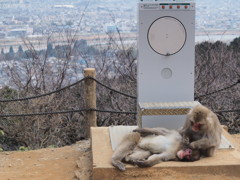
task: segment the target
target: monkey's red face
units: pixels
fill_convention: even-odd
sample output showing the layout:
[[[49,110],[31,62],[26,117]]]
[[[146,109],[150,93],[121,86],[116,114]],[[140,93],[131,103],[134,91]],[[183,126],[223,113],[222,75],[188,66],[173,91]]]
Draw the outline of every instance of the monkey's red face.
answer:
[[[177,157],[181,160],[187,160],[185,161],[191,160],[192,154],[192,150],[190,149],[186,149],[184,150],[179,150],[177,153]]]
[[[196,122],[191,122],[191,127],[192,131],[197,132],[201,130],[203,125],[202,123]]]

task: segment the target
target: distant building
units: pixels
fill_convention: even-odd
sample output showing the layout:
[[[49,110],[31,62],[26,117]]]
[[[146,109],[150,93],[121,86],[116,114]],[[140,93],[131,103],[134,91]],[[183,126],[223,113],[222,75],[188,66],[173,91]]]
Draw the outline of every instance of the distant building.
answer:
[[[74,8],[74,5],[55,5],[52,7],[57,8]]]
[[[0,32],[0,38],[5,38],[6,35],[5,32],[1,31]]]
[[[16,29],[13,29],[8,32],[8,36],[17,37],[24,37],[28,35],[32,35],[33,31],[33,28],[20,28]]]
[[[117,26],[113,25],[107,25],[105,26],[105,30],[108,34],[109,33],[117,32],[118,31]]]
[[[8,34],[8,36],[19,37],[25,37],[27,34],[27,30],[25,29],[12,29],[14,30],[10,30]]]
[[[25,16],[21,16],[13,18],[18,21],[25,22],[31,21],[29,20],[32,18]]]

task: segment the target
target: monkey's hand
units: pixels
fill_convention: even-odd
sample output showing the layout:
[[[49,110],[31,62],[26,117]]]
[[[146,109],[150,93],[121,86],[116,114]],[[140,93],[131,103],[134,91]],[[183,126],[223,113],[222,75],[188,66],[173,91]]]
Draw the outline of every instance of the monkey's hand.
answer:
[[[191,142],[193,143],[190,143],[189,147],[193,149],[197,149],[197,143],[195,142]]]
[[[183,145],[188,146],[189,146],[190,142],[189,138],[187,137],[183,137],[182,142]]]
[[[195,149],[203,149],[213,146],[213,144],[211,144],[211,142],[206,138],[201,139],[196,141],[191,142],[189,146],[190,148]]]

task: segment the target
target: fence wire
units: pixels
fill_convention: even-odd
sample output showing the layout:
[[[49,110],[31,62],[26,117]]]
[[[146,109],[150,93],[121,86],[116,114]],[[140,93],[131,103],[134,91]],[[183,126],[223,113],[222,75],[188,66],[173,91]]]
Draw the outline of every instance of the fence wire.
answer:
[[[29,100],[42,97],[51,95],[55,93],[58,93],[62,91],[78,84],[84,81],[86,78],[84,78],[70,85],[64,87],[60,89],[58,89],[54,91],[47,93],[34,96],[27,97],[23,98],[11,99],[0,99],[0,103],[3,102],[11,102],[22,101]]]
[[[213,92],[208,93],[203,95],[200,95],[196,97],[194,98],[197,99],[211,95],[217,93],[228,89],[231,88],[240,83],[240,78],[239,80],[231,85],[221,89],[217,90]]]
[[[33,99],[42,97],[54,94],[54,93],[58,93],[69,88],[78,84],[88,79],[94,80],[96,83],[104,87],[109,90],[124,96],[134,99],[138,98],[137,97],[121,92],[110,87],[102,83],[93,77],[88,76],[72,84],[56,90],[51,92],[39,95],[22,98],[12,99],[0,99],[0,103],[13,102],[17,101],[21,101]],[[62,114],[71,113],[82,112],[93,111],[105,113],[109,113],[126,114],[132,114],[136,115],[138,113],[136,112],[119,111],[109,110],[103,110],[91,108],[82,108],[84,109],[70,110],[61,111],[53,112],[37,112],[33,113],[13,114],[0,114],[0,118],[7,117],[14,117],[33,116],[51,115],[58,114]],[[225,90],[234,86],[239,83],[240,83],[240,80],[238,80],[238,81],[230,86],[227,87],[214,92],[203,95],[196,97],[197,98],[203,97],[209,95]],[[213,111],[217,113],[228,112],[240,112],[240,109],[236,109],[238,110],[223,110]]]
[[[51,115],[60,114],[74,113],[79,112],[87,112],[92,111],[104,113],[108,113],[123,114],[129,114],[136,115],[137,113],[138,112],[134,112],[128,111],[130,112],[125,111],[121,111],[107,110],[103,110],[91,108],[89,108],[87,109],[70,110],[63,111],[51,112],[39,112],[33,113],[17,114],[0,114],[0,118],[7,117],[18,117],[35,116]],[[238,110],[225,110],[213,111],[216,113],[223,113],[236,112],[240,112],[240,109],[236,109]]]
[[[0,103],[14,102],[19,101],[32,100],[30,99],[40,98],[46,96],[52,95],[52,94],[61,92],[62,91],[70,88],[88,79],[94,80],[96,83],[108,89],[109,90],[124,96],[136,99],[136,97],[119,91],[109,87],[96,79],[90,76],[88,76],[72,84],[56,90],[51,92],[34,96],[27,97],[23,98],[11,99],[0,99]],[[88,109],[84,108],[83,109],[71,110],[60,111],[52,112],[38,112],[32,113],[14,114],[0,114],[0,118],[7,117],[15,117],[34,116],[51,115],[58,114],[63,114],[79,112],[95,111],[97,112],[108,113],[127,114],[136,114],[136,112],[119,111],[109,110],[104,110],[89,108]]]
[[[109,113],[126,114],[136,114],[136,112],[127,112],[121,111],[107,110],[103,110],[91,108],[86,109],[70,110],[63,111],[51,112],[38,112],[34,113],[18,114],[0,114],[0,118],[5,117],[15,117],[32,116],[38,116],[47,115],[64,114],[70,113],[83,112],[95,111],[98,112]]]
[[[92,77],[87,77],[90,79],[94,80],[95,82],[109,90],[124,96],[129,97],[134,99],[138,99],[136,98],[138,97],[130,95],[116,90],[111,88],[106,85],[105,85],[96,79]]]
[[[135,99],[136,99],[136,97],[119,91],[111,88],[106,85],[105,85],[96,79],[92,77],[88,76],[72,84],[56,90],[48,93],[38,95],[34,96],[27,97],[14,99],[0,99],[0,103],[3,102],[3,103],[7,102],[11,102],[22,101],[29,100],[42,97],[51,95],[55,93],[58,93],[69,88],[71,88],[71,87],[76,85],[88,79],[94,80],[95,82],[104,87],[114,92],[125,96],[128,97]]]

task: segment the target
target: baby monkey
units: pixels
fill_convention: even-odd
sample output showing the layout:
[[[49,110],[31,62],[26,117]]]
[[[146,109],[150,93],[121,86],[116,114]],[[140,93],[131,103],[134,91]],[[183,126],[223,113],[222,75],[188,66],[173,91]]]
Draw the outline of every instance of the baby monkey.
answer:
[[[171,130],[163,128],[139,128],[134,130],[130,133],[124,136],[122,140],[114,152],[112,156],[112,165],[122,171],[126,171],[124,162],[136,165],[140,167],[150,167],[163,161],[177,160],[186,161],[197,161],[200,157],[200,153],[199,151],[188,148],[189,143],[189,139],[182,140],[182,137],[177,130]]]
[[[190,146],[190,142],[188,137],[184,137],[186,138],[182,139],[182,143],[181,147],[182,147],[177,153],[177,158],[181,161],[187,161],[191,162],[199,160],[201,156],[201,151],[197,149],[192,149]],[[186,154],[186,152],[189,152],[190,155]]]

